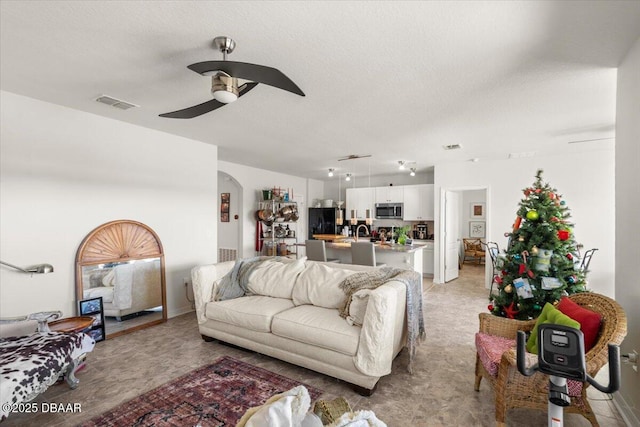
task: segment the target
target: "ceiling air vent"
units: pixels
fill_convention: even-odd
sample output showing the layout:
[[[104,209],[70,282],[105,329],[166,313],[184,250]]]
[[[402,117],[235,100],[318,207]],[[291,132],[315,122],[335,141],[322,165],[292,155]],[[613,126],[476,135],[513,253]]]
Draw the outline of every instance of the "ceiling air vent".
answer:
[[[446,150],[453,150],[460,149],[463,147],[459,144],[452,144],[448,145],[445,145],[442,147]]]
[[[96,99],[96,101],[122,110],[125,110],[136,107],[140,106],[124,101],[106,95],[102,95]]]
[[[521,158],[532,157],[536,154],[535,150],[530,152],[510,153],[509,156],[510,159]]]

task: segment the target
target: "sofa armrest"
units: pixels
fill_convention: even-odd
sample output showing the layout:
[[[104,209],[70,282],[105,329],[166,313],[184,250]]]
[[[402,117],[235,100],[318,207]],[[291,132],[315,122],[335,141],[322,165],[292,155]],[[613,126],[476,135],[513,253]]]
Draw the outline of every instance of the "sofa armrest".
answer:
[[[360,335],[360,339],[358,349],[354,358],[354,362],[358,370],[367,375],[376,376],[382,376],[390,373],[396,347],[400,346],[406,324],[405,320],[406,300],[406,286],[398,281],[391,281],[371,291],[364,320]]]
[[[219,279],[232,269],[235,263],[234,261],[230,261],[220,263],[195,267],[191,270],[191,274],[194,297],[194,303],[199,324],[206,323],[205,309],[208,302],[212,301],[215,294]]]

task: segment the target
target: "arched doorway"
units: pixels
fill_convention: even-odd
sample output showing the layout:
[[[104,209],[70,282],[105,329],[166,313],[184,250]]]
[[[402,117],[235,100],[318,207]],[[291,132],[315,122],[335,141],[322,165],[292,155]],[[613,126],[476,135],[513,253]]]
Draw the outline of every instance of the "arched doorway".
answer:
[[[218,262],[234,260],[243,257],[242,248],[242,231],[243,191],[239,182],[227,173],[218,171],[218,185],[219,203],[220,211],[218,217],[217,237],[218,255]],[[228,198],[228,211],[227,215],[222,214],[223,206],[223,198]]]

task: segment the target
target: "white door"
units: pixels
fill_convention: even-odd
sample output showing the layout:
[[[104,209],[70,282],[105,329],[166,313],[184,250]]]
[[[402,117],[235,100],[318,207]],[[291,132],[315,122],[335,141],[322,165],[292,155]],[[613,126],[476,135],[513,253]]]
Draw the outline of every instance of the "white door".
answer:
[[[459,247],[460,243],[459,234],[459,217],[460,197],[459,193],[449,191],[445,191],[445,257],[444,261],[445,267],[444,281],[447,282],[458,278],[459,260]]]

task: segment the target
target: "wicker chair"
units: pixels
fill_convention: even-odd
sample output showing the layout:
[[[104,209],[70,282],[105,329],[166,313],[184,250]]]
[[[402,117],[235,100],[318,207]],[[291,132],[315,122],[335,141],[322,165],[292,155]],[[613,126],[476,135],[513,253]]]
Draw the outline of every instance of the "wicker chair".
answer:
[[[463,240],[464,254],[463,263],[469,259],[472,261],[476,261],[478,265],[485,260],[485,250],[483,247],[484,242],[480,239],[476,238],[464,238]]]
[[[516,362],[515,340],[518,329],[529,333],[535,325],[535,320],[521,321],[498,317],[488,313],[480,313],[480,332],[514,340],[514,347],[502,353],[496,376],[491,375],[484,367],[477,352],[476,355],[475,382],[475,390],[479,391],[480,383],[483,377],[488,379],[492,386],[495,394],[495,417],[497,426],[505,426],[506,410],[513,408],[531,408],[547,410],[548,398],[548,376],[539,372],[530,377],[525,377],[518,372]],[[593,293],[578,293],[568,297],[577,304],[602,315],[602,322],[598,338],[593,348],[585,354],[587,371],[594,378],[602,366],[608,363],[608,343],[620,345],[626,335],[627,329],[626,314],[617,302],[605,296]],[[594,427],[599,425],[587,398],[588,383],[584,383],[578,395],[571,398],[571,405],[565,408],[565,413],[579,413],[589,420]],[[528,362],[534,363],[536,355],[528,355]]]

